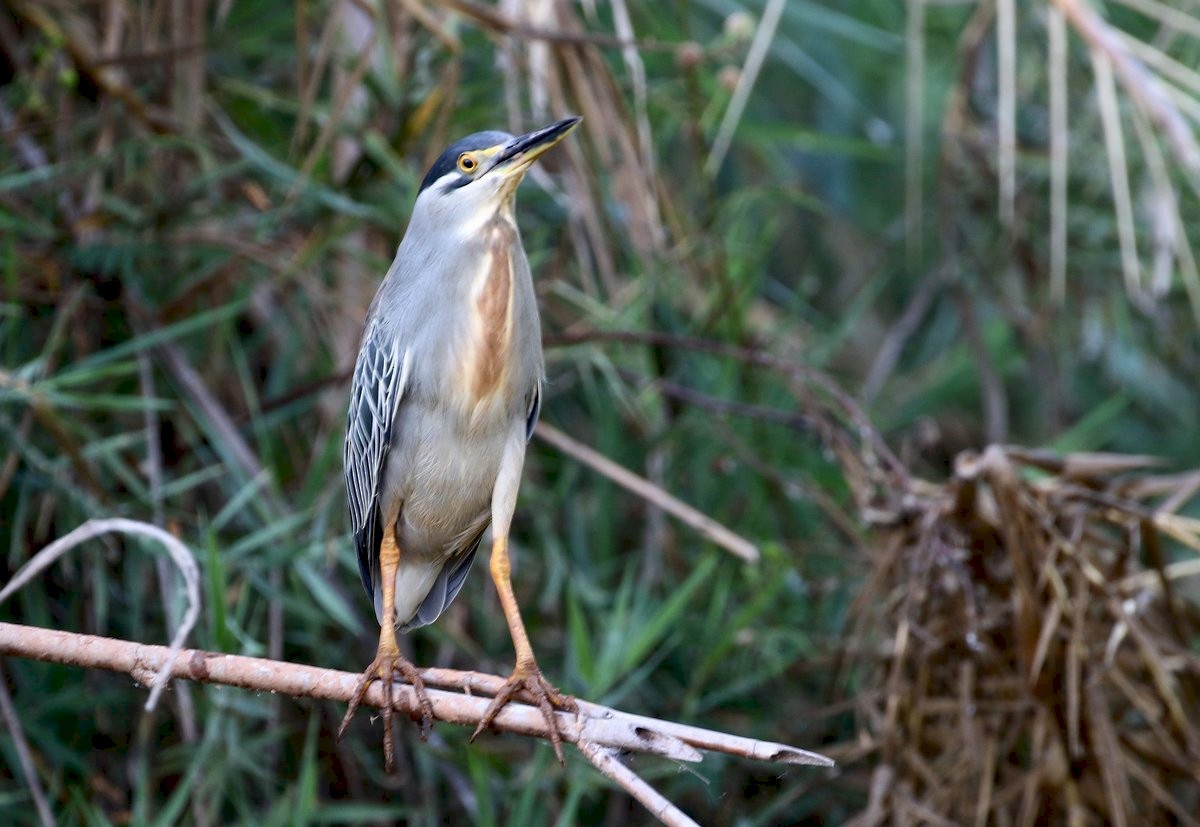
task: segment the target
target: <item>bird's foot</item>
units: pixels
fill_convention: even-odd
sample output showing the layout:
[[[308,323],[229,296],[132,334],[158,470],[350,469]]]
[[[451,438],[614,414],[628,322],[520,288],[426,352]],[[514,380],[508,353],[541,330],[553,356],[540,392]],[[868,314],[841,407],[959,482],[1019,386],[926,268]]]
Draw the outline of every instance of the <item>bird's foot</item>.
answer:
[[[381,646],[374,661],[360,676],[348,708],[336,736],[340,741],[372,681],[379,680],[383,683],[386,701],[382,709],[384,737],[385,770],[390,773],[394,767],[393,716],[394,705],[393,696],[393,682],[398,675],[412,685],[419,709],[411,716],[418,724],[420,737],[424,741],[431,729],[434,718],[433,708],[420,675],[413,665],[397,651]]]
[[[562,693],[545,679],[534,662],[523,666],[519,664],[490,704],[471,737],[471,741],[491,725],[498,714],[514,697],[537,707],[541,712],[546,723],[550,739],[558,761],[565,766],[562,748],[562,738],[555,709],[578,714],[578,706],[574,698]]]

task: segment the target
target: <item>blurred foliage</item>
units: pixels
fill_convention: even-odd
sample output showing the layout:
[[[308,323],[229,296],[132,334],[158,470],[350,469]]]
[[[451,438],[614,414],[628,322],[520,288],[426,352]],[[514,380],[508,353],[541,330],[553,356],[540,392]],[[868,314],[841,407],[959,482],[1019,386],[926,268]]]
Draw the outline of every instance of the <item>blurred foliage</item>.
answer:
[[[514,530],[516,587],[543,671],[569,693],[629,710],[819,749],[855,741],[854,680],[839,680],[846,614],[863,576],[868,523],[821,431],[791,417],[803,392],[779,373],[635,332],[730,343],[836,376],[915,473],[941,480],[958,453],[994,442],[1153,454],[1181,467],[1200,458],[1198,294],[1193,283],[1200,172],[1117,72],[1123,158],[1114,166],[1084,31],[1073,21],[1063,67],[1047,62],[1048,4],[1017,3],[1012,220],[1003,221],[1004,52],[993,3],[903,4],[878,0],[673,0],[664,3],[268,2],[11,0],[0,12],[0,521],[3,580],[42,546],[93,516],[123,515],[167,525],[195,551],[205,576],[205,609],[191,646],[362,670],[376,635],[346,534],[340,453],[347,379],[367,305],[392,255],[426,164],[452,139],[481,128],[527,129],[576,111],[585,127],[522,188],[520,221],[541,297],[548,348],[544,418],[758,543],[763,559],[747,566],[543,443],[532,444]],[[154,716],[127,677],[10,660],[4,671],[59,824],[624,823],[649,817],[575,755],[560,772],[547,745],[439,726],[427,745],[405,726],[398,775],[383,776],[378,726],[363,715],[341,745],[331,739],[341,708],[208,686],[177,687]],[[177,583],[153,546],[112,539],[75,552],[0,609],[6,620],[153,642],[165,640],[180,611]],[[867,761],[828,774],[713,758],[687,770],[636,757],[633,766],[703,823],[840,823],[866,804]],[[477,572],[440,622],[406,639],[416,663],[507,673],[512,648],[488,577]],[[1178,20],[1115,4],[1110,18],[1128,34],[1191,134],[1200,40]],[[0,821],[32,824],[29,796],[7,730],[0,737]],[[1051,82],[1069,88],[1069,166],[1052,159]],[[1065,217],[1065,270],[1056,296],[1050,225]],[[1064,172],[1068,212],[1054,216],[1051,179]],[[1133,212],[1113,208],[1124,175]]]

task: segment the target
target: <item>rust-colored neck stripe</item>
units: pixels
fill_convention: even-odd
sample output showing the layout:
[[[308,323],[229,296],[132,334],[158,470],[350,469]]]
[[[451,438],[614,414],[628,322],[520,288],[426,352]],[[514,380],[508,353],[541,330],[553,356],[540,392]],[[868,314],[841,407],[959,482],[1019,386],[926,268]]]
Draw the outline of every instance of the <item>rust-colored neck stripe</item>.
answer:
[[[517,243],[514,229],[509,222],[498,219],[490,224],[485,232],[487,236],[489,269],[475,303],[480,326],[471,387],[476,399],[483,399],[496,391],[504,378],[511,336],[511,306],[513,287],[513,267],[511,252]]]

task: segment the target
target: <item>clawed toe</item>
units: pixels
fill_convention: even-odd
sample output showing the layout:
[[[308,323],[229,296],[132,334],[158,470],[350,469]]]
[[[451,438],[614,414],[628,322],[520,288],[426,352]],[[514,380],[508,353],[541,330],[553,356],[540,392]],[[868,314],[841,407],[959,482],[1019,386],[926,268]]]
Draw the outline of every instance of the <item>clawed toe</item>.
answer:
[[[336,736],[340,741],[373,680],[380,680],[384,687],[385,703],[381,710],[384,729],[385,770],[390,773],[394,767],[393,714],[395,704],[393,696],[394,680],[399,676],[411,684],[417,700],[417,710],[411,713],[411,717],[418,725],[420,737],[425,741],[431,729],[434,718],[433,709],[421,677],[411,663],[397,653],[381,651],[360,677]]]
[[[420,674],[407,660],[401,659],[393,665],[412,687],[417,701],[417,710],[409,714],[411,718],[418,726],[418,730],[422,741],[426,741],[432,729],[432,725],[435,718],[432,705]]]
[[[563,694],[545,679],[537,666],[523,668],[517,667],[490,704],[471,737],[472,742],[481,733],[491,726],[499,712],[515,698],[537,707],[545,720],[552,745],[559,763],[566,766],[562,748],[562,736],[555,710],[578,713],[578,706],[574,698]]]

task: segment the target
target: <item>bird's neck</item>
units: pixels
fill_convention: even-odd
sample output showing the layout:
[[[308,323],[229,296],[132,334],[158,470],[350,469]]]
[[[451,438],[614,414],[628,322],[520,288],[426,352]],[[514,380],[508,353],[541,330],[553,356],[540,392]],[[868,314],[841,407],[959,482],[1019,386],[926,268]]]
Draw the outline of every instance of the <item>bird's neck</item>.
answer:
[[[520,245],[515,223],[499,214],[484,227],[480,235],[484,247],[481,263],[469,292],[471,299],[472,343],[468,360],[471,394],[479,401],[485,400],[506,384],[513,334],[514,289],[517,272],[514,256]]]

